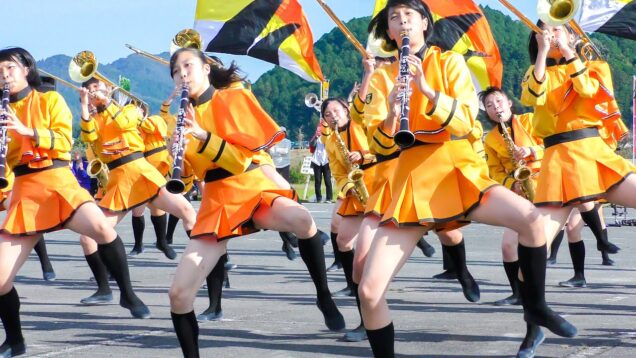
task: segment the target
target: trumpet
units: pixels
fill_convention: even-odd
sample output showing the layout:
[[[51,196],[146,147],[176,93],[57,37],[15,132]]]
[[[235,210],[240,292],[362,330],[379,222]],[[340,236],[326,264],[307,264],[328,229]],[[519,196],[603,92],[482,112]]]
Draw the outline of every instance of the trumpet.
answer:
[[[97,71],[98,63],[94,54],[90,51],[82,51],[73,57],[69,64],[68,72],[71,79],[76,82],[81,83],[93,78],[94,78],[104,83],[113,88],[110,94],[110,99],[115,99],[117,94],[130,98],[133,104],[143,109],[146,116],[151,111],[147,103],[117,85]]]
[[[9,183],[6,177],[6,160],[8,147],[7,138],[8,140],[6,125],[2,125],[0,128],[0,189],[7,188]],[[2,110],[7,113],[9,109],[9,99],[10,95],[9,84],[5,83],[3,87],[2,96]],[[2,115],[0,119],[6,119],[6,115]]]
[[[320,100],[318,96],[314,93],[309,93],[305,96],[304,101],[305,105],[310,108],[314,108],[315,110],[320,111],[320,108],[322,104],[322,100]]]
[[[415,135],[410,131],[409,124],[409,102],[410,84],[411,78],[409,64],[407,60],[410,50],[410,39],[407,31],[403,31],[400,35],[402,38],[402,45],[400,49],[399,75],[398,82],[401,82],[405,84],[404,88],[399,94],[401,112],[400,119],[399,130],[394,137],[395,143],[402,148],[407,148],[413,145],[415,141]]]
[[[185,189],[185,183],[181,180],[182,166],[184,151],[185,129],[185,113],[187,106],[189,103],[189,89],[187,85],[183,83],[181,90],[180,104],[176,123],[175,132],[177,138],[172,145],[173,166],[171,179],[166,183],[166,189],[171,193],[176,193],[174,194],[182,193]]]

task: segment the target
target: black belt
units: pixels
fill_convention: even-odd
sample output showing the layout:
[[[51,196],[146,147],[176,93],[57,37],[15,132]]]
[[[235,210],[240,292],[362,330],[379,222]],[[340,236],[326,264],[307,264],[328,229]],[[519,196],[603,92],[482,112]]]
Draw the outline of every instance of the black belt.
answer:
[[[376,154],[377,163],[379,163],[391,160],[399,157],[400,153],[400,151],[396,151],[389,155],[382,155]]]
[[[599,132],[597,128],[584,128],[580,129],[556,134],[544,138],[544,145],[546,149],[552,146],[559,144],[578,140],[586,138],[595,137],[599,137]]]
[[[135,160],[143,158],[144,156],[142,152],[134,152],[130,154],[129,154],[107,163],[107,166],[109,170],[113,170],[118,167]]]
[[[163,151],[167,149],[166,146],[161,146],[145,152],[143,153],[144,157],[149,157],[155,154]]]
[[[234,174],[222,168],[217,168],[209,170],[205,173],[204,182],[209,183],[215,181],[224,179],[232,176],[236,174]],[[251,163],[245,171],[246,172],[257,168],[260,166],[253,163]]]
[[[359,167],[361,170],[365,170],[370,168],[379,163],[376,161],[368,163],[359,165]]]
[[[69,167],[69,161],[65,160],[57,159],[52,159],[52,165],[46,167],[40,168],[32,168],[25,164],[19,165],[13,168],[14,173],[16,177],[39,172],[47,170],[65,167]]]

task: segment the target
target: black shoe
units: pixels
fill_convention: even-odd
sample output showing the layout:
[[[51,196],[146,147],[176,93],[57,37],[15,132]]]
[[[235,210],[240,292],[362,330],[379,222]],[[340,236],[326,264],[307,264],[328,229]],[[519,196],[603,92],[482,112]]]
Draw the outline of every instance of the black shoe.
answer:
[[[298,246],[298,238],[293,233],[289,232],[279,232],[279,236],[281,237],[282,241],[290,245],[295,248],[299,247]]]
[[[547,266],[552,266],[557,264],[557,258],[553,258],[551,257],[547,259]]]
[[[283,243],[282,247],[282,251],[285,252],[286,256],[287,256],[288,260],[292,261],[296,259],[297,257],[297,255],[292,246],[286,243]]]
[[[131,304],[123,300],[120,300],[120,306],[129,310],[132,316],[135,318],[145,319],[150,317],[150,312],[148,308],[140,299],[137,304]]]
[[[322,300],[322,303],[319,299],[316,303],[319,309],[323,315],[325,323],[329,330],[334,331],[341,331],[346,327],[344,318],[338,309],[335,303],[331,297]]]
[[[608,257],[604,257],[602,261],[602,265],[607,266],[614,266],[615,263],[614,260],[613,260]]]
[[[134,247],[128,255],[129,257],[133,257],[137,256],[145,251],[143,246],[140,247]]]
[[[555,334],[564,337],[571,338],[577,335],[577,328],[562,317],[556,313],[552,311],[548,306],[539,311],[535,310],[531,312],[524,312],[524,319],[527,323],[545,327]]]
[[[457,275],[455,271],[451,270],[446,270],[441,273],[433,276],[432,277],[433,279],[446,280],[453,280],[457,279]]]
[[[470,302],[478,302],[480,299],[480,290],[478,285],[470,273],[466,271],[466,275],[462,278],[457,277],[459,282],[462,287],[463,293],[466,299]]]
[[[112,301],[113,297],[112,293],[107,293],[105,294],[97,292],[92,295],[88,297],[84,298],[80,300],[80,303],[86,305],[95,305],[99,304],[108,303]]]
[[[225,270],[227,271],[231,271],[237,268],[239,266],[236,264],[231,263],[233,262],[227,261],[224,265]]]
[[[344,335],[343,340],[349,342],[358,342],[369,339],[367,337],[367,335],[366,330],[363,325],[364,324],[360,324],[358,327],[348,332]]]
[[[608,253],[609,254],[615,254],[619,252],[620,248],[614,244],[610,242],[605,243],[601,241],[597,241],[597,250],[600,251],[604,251]]]
[[[530,341],[525,341],[531,337],[526,337],[521,345],[519,350],[515,358],[532,358],[535,356],[536,350],[543,342],[545,339],[545,335],[542,330],[539,329],[539,333]]]
[[[574,277],[566,281],[559,282],[559,286],[566,287],[580,288],[584,288],[587,287],[585,278],[578,278]]]
[[[223,317],[223,312],[221,309],[219,312],[215,312],[215,310],[208,308],[202,313],[197,316],[197,320],[201,322],[212,321],[218,321],[222,319]]]
[[[339,262],[335,261],[325,270],[328,272],[337,271],[341,269],[342,269],[342,264]]]
[[[26,347],[24,341],[16,344],[11,345],[5,341],[0,347],[0,358],[8,358],[17,356],[22,355],[26,353]]]
[[[163,245],[156,244],[156,248],[164,253],[164,254],[168,259],[173,260],[175,259],[177,255],[173,248],[171,246],[167,245],[163,246]]]
[[[50,271],[46,272],[47,271],[43,272],[43,279],[46,281],[55,281],[56,277],[56,275],[54,271]]]
[[[355,297],[355,292],[353,292],[353,289],[349,287],[346,287],[342,289],[331,294],[332,297]]]
[[[514,295],[512,295],[508,297],[494,302],[495,307],[496,306],[515,305],[521,305],[521,300],[519,296],[512,294]]]

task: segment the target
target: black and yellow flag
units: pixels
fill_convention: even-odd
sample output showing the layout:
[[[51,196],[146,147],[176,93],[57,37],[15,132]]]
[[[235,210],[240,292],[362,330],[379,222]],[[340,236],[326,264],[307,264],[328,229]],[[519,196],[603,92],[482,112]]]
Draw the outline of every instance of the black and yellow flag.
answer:
[[[313,49],[313,37],[305,15],[297,0],[198,0],[196,11],[194,28],[201,34],[203,42],[203,49],[207,52],[212,52],[251,56],[285,68],[297,74],[307,81],[318,82],[324,80],[321,70]]]
[[[631,39],[636,41],[636,1],[632,0],[611,0],[597,1],[583,0],[581,7],[581,13],[579,23],[585,32],[599,32]]]

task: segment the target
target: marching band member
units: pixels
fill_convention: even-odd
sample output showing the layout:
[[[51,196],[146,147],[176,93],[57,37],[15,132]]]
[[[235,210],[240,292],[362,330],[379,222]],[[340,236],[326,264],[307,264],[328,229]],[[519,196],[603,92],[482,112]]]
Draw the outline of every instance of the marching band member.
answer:
[[[147,161],[161,173],[163,177],[168,177],[171,164],[170,156],[166,147],[166,139],[168,135],[166,122],[161,116],[153,115],[148,117],[139,124],[139,131],[144,144],[144,150],[143,154]],[[159,209],[154,207],[150,203],[151,219],[157,240],[155,246],[164,253],[166,257],[172,260],[176,259],[176,254],[174,250],[167,241],[166,237],[167,229],[167,216],[165,212]],[[132,222],[135,245],[128,256],[135,256],[143,252],[143,233],[145,226],[144,212],[146,206],[144,205],[132,209]]]
[[[294,191],[282,189],[264,174],[262,167],[252,162],[253,155],[282,139],[280,129],[263,110],[250,92],[243,89],[227,88],[237,76],[237,67],[233,65],[228,68],[210,65],[202,52],[189,48],[182,48],[172,55],[170,63],[171,75],[177,85],[186,84],[189,88],[189,96],[195,103],[195,107],[188,107],[185,120],[190,134],[184,156],[191,169],[184,167],[186,174],[190,170],[206,181],[200,209],[188,244],[177,269],[170,291],[171,313],[174,327],[184,355],[188,357],[198,356],[198,327],[193,310],[193,304],[198,288],[226,250],[228,239],[248,234],[262,228],[294,233],[298,238],[301,257],[307,266],[317,291],[317,303],[329,330],[339,330],[344,328],[344,320],[330,295],[327,282],[321,236],[325,235],[317,229],[308,211],[296,202]]]
[[[13,171],[15,175],[11,199],[0,238],[0,315],[6,334],[6,340],[0,347],[0,356],[7,357],[24,354],[26,350],[19,314],[20,300],[13,283],[17,273],[44,232],[50,232],[65,228],[94,238],[98,243],[97,252],[117,281],[122,293],[126,292],[128,302],[137,307],[146,307],[134,293],[131,287],[123,243],[113,228],[107,224],[104,215],[94,203],[89,193],[80,186],[69,167],[71,144],[71,112],[62,97],[55,91],[41,93],[35,90],[39,84],[36,64],[31,54],[20,48],[0,49],[0,86],[8,85],[10,93],[9,111],[0,113],[5,117],[0,124],[6,126],[11,141],[7,145],[6,163]]]
[[[538,26],[543,30],[542,34],[531,34],[529,44],[529,53],[532,63],[522,82],[522,104],[534,106],[534,127],[536,135],[542,138],[546,149],[537,186],[537,194],[534,201],[546,217],[546,236],[550,241],[565,222],[575,206],[593,206],[593,201],[603,198],[608,201],[631,207],[636,207],[636,198],[632,195],[636,189],[636,179],[633,175],[633,167],[610,148],[599,135],[599,130],[603,125],[603,119],[606,115],[598,108],[606,108],[614,100],[610,69],[606,62],[598,60],[584,62],[578,58],[574,44],[577,37],[568,26],[550,26],[539,21]],[[595,233],[598,249],[614,253],[619,250],[603,234],[601,221],[595,209],[580,213],[583,219]],[[535,326],[529,326],[526,337],[520,349],[529,349],[536,346],[543,333]]]
[[[166,180],[159,171],[146,160],[143,155],[144,145],[137,127],[146,119],[135,105],[120,106],[107,97],[108,90],[105,83],[95,78],[83,82],[80,94],[81,114],[81,139],[94,149],[96,155],[109,169],[107,183],[102,183],[103,194],[98,204],[107,218],[107,223],[114,227],[133,208],[149,203],[157,208],[174,214],[184,220],[184,228],[188,230],[193,227],[196,214],[193,208],[182,196],[169,193],[164,187]],[[86,257],[98,283],[99,290],[93,295],[82,300],[85,304],[100,303],[108,297],[102,298],[103,288],[108,282],[100,282],[103,278],[103,267],[99,268],[100,262],[94,258],[96,247],[95,241],[89,236],[83,235],[80,239]],[[131,310],[133,316],[141,318],[150,317],[149,309],[139,300],[123,291],[120,305]],[[97,110],[92,113],[89,110],[89,105]]]
[[[374,356],[390,357],[394,356],[394,332],[385,296],[389,284],[411,253],[418,239],[428,230],[457,228],[469,220],[511,228],[519,233],[519,261],[523,279],[524,317],[528,322],[545,326],[559,335],[570,337],[576,335],[576,328],[550,309],[545,300],[545,272],[547,251],[542,218],[538,210],[529,202],[518,197],[489,178],[485,161],[475,153],[469,141],[465,137],[473,131],[478,104],[470,73],[461,55],[427,45],[426,40],[433,32],[432,12],[420,0],[389,0],[386,6],[372,21],[370,26],[376,36],[385,40],[386,45],[395,49],[402,45],[401,33],[407,32],[410,39],[410,54],[406,57],[413,81],[413,94],[403,93],[403,98],[410,101],[409,123],[417,141],[413,146],[400,152],[392,186],[392,201],[381,220],[381,225],[373,238],[359,286],[363,320]],[[388,82],[383,85],[386,91],[373,94],[373,101],[366,106],[384,108],[388,114],[381,128],[387,139],[393,138],[400,113],[399,94],[405,90],[406,82],[395,83],[398,66],[393,65],[393,76],[384,76]]]

